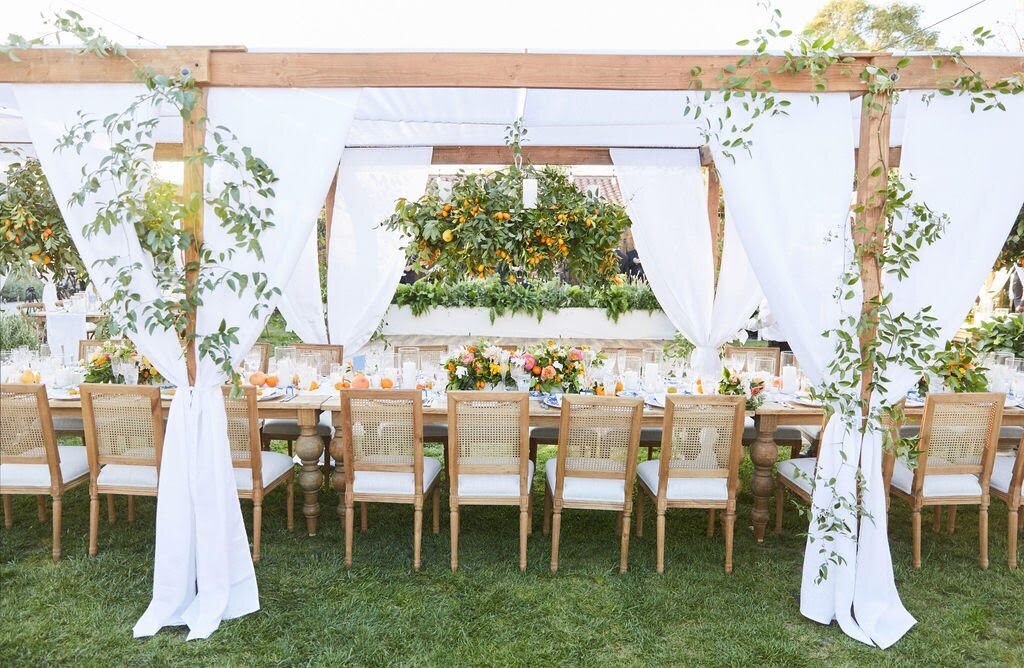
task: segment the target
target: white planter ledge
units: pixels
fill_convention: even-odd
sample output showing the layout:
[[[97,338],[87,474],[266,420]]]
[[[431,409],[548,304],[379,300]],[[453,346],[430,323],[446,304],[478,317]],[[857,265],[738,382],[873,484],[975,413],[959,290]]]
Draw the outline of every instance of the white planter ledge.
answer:
[[[564,308],[557,312],[546,312],[540,321],[533,315],[520,313],[496,317],[492,324],[487,308],[435,308],[418,317],[414,315],[409,307],[391,305],[384,317],[383,335],[388,336],[438,336],[525,338],[608,339],[630,339],[671,340],[677,331],[663,311],[630,311],[621,315],[617,322],[609,319],[603,309],[591,308]]]

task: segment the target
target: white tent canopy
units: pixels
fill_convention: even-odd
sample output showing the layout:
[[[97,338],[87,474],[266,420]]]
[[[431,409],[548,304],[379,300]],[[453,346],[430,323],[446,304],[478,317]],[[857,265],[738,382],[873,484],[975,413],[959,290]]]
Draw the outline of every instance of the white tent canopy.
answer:
[[[695,148],[705,143],[701,133],[704,121],[682,116],[689,98],[699,100],[703,94],[681,91],[647,91],[467,88],[364,88],[347,142],[349,146],[503,146],[507,126],[521,117],[528,132],[527,145],[653,148]],[[9,84],[0,84],[0,144],[29,142],[28,135]],[[165,116],[155,135],[157,142],[177,143],[181,142],[181,121],[177,116]],[[906,104],[901,102],[895,106],[890,144],[900,146]],[[861,105],[851,105],[855,142]]]

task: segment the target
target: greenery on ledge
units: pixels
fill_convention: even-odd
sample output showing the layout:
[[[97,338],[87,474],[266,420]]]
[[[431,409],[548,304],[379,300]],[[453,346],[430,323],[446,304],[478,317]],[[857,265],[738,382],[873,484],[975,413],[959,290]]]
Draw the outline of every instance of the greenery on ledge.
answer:
[[[558,280],[527,284],[509,284],[496,278],[455,282],[435,282],[423,280],[399,286],[392,301],[396,305],[409,307],[415,316],[421,316],[434,308],[467,307],[488,308],[492,322],[498,316],[526,313],[534,315],[540,321],[545,313],[554,313],[563,308],[575,307],[604,309],[609,319],[616,321],[624,313],[631,311],[656,311],[662,309],[649,285],[642,281],[627,281],[594,287],[571,285]]]

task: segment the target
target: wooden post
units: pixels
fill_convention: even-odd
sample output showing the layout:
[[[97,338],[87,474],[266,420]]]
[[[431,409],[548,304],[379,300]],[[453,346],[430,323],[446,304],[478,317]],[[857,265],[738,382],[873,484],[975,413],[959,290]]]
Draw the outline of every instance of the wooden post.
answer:
[[[870,325],[861,332],[860,341],[862,356],[877,334],[877,300],[881,293],[881,278],[877,255],[884,243],[887,178],[890,165],[890,136],[891,98],[887,92],[863,96],[860,124],[860,142],[856,165],[857,213],[854,223],[853,234],[860,266],[863,295],[862,313],[868,316]],[[874,365],[868,358],[862,365],[861,399],[865,404],[869,400]]]
[[[718,272],[721,261],[721,238],[720,213],[721,183],[715,166],[712,162],[708,165],[707,194],[707,206],[711,237],[711,246],[712,252],[714,285],[717,285]]]
[[[204,152],[206,114],[207,108],[205,88],[200,88],[197,102],[183,125],[183,137],[184,173],[182,190],[183,200],[190,209],[182,222],[183,228],[192,234],[191,242],[185,252],[186,281],[189,291],[193,290],[197,281],[203,233],[204,197],[204,166],[199,157]],[[196,348],[194,339],[196,324],[196,310],[190,312],[186,332],[186,361],[189,385],[195,384],[197,367]]]
[[[325,209],[325,256],[329,258],[329,253],[334,205],[335,207],[336,193],[339,171],[340,170],[336,170],[334,177],[327,193],[324,207]]]

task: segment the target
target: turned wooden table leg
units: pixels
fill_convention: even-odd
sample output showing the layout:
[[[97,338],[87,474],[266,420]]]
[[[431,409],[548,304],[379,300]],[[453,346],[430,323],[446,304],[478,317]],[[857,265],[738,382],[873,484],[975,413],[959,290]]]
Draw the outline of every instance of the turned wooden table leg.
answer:
[[[320,510],[318,496],[323,480],[319,464],[320,457],[324,454],[324,444],[317,432],[319,410],[299,410],[297,415],[300,434],[295,444],[295,451],[302,463],[299,479],[299,484],[304,494],[302,512],[306,519],[308,535],[313,536],[317,533]]]
[[[755,441],[751,444],[749,450],[754,469],[751,484],[754,501],[752,516],[753,530],[757,542],[763,542],[769,518],[769,503],[775,491],[775,485],[773,477],[773,468],[778,455],[778,446],[773,437],[777,427],[777,417],[770,415],[757,415],[755,419],[757,434]]]

